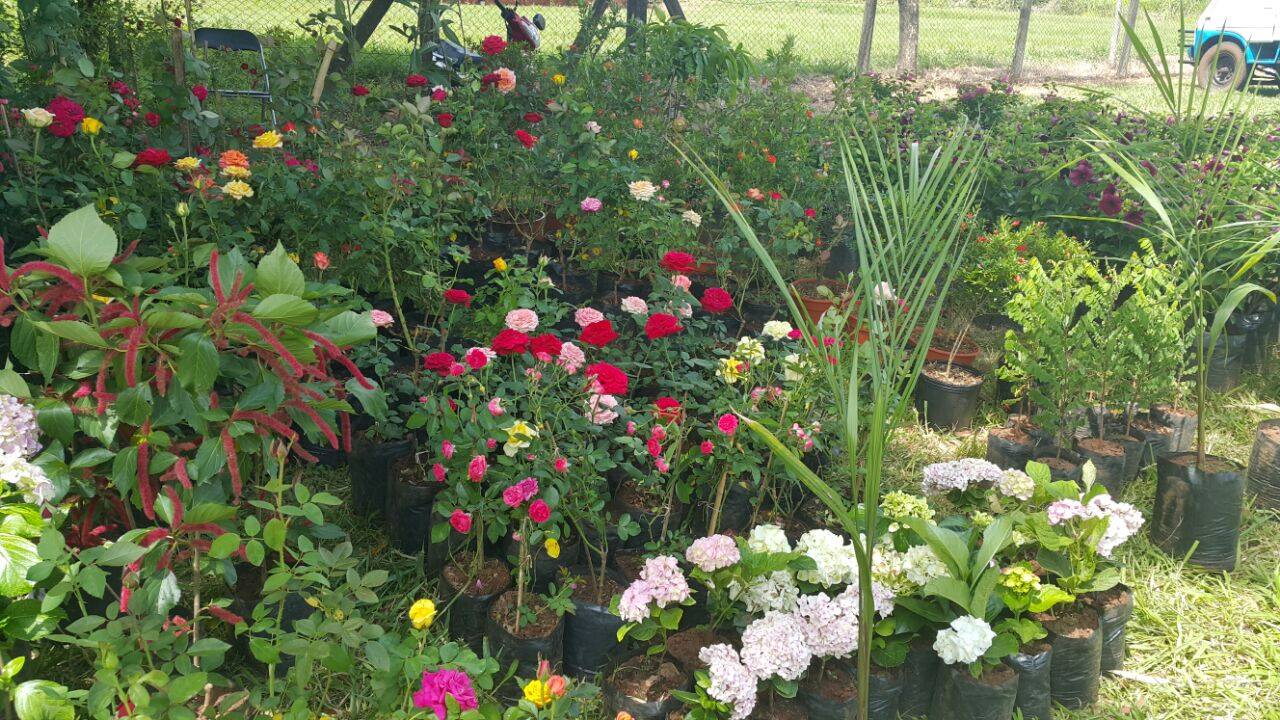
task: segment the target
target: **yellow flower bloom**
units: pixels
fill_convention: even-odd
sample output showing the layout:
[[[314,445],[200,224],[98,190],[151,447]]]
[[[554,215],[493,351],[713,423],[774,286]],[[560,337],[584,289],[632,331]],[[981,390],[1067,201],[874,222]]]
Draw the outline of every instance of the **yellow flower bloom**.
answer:
[[[199,168],[201,162],[198,158],[191,156],[186,156],[181,158],[180,158],[174,162],[175,167],[180,170],[186,172],[191,172]]]
[[[288,257],[295,263],[300,262],[300,257],[298,253],[294,252],[289,252]]]
[[[241,200],[253,197],[254,192],[251,186],[244,182],[239,180],[232,180],[222,187],[223,193],[235,200]]]
[[[544,548],[548,556],[553,559],[558,559],[561,552],[560,544],[556,538],[547,538],[544,543]]]
[[[638,159],[639,155],[638,150],[633,148],[629,151],[628,156],[632,161]]]
[[[563,86],[566,82],[567,79],[565,75],[557,73],[551,77],[553,83],[558,86]]]
[[[272,149],[281,147],[283,143],[283,137],[278,133],[273,130],[269,130],[254,138],[253,143],[254,147],[260,149]]]
[[[508,437],[503,449],[508,458],[514,456],[519,450],[529,446],[533,438],[538,438],[538,430],[533,426],[521,420],[516,420],[512,425],[505,429]]]
[[[500,257],[492,261],[493,266],[497,271],[502,272],[506,272],[509,266],[508,265],[504,258]]]
[[[523,689],[524,697],[538,708],[542,708],[551,702],[552,696],[550,691],[546,684],[540,680],[534,679],[529,682]]]
[[[98,119],[91,117],[85,117],[82,121],[82,125],[81,126],[84,133],[90,135],[97,135],[103,127],[103,123]]]
[[[189,217],[189,207],[188,203],[184,201],[181,201],[176,204],[175,209],[176,214],[181,218]]]
[[[93,299],[103,304],[108,304],[113,301],[111,297],[98,294],[94,293],[92,296]]]
[[[721,359],[719,368],[716,374],[727,384],[733,385],[743,377],[743,363],[737,359],[732,357]]]
[[[432,600],[423,598],[414,602],[408,611],[408,615],[414,628],[420,630],[424,630],[432,626],[436,616],[436,605]]]
[[[251,177],[252,173],[247,167],[236,165],[230,165],[220,170],[223,176],[239,180],[243,180]]]
[[[310,596],[305,599],[306,604],[313,608],[320,608],[320,602],[318,598]]]

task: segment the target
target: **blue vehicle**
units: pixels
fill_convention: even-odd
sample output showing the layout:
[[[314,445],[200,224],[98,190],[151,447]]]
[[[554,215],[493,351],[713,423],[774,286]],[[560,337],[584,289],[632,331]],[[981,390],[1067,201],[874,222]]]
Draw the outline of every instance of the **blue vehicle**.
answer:
[[[1280,0],[1212,0],[1199,18],[1194,31],[1187,31],[1188,37],[1184,39],[1188,59],[1195,66],[1197,81],[1207,89],[1241,89],[1254,75],[1280,79]]]

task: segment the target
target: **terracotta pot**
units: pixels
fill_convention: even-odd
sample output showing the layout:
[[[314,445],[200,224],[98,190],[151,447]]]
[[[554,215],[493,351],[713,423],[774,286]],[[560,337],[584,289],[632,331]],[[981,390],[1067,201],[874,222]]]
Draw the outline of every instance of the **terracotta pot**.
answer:
[[[845,292],[841,294],[841,300],[847,293],[847,287],[840,281],[815,278],[809,278],[795,281],[792,285],[792,290],[795,296],[804,307],[811,320],[816,323],[826,311],[836,305],[837,301],[819,296],[816,292],[816,287],[824,285],[830,287],[843,288]]]
[[[931,343],[926,355],[926,361],[946,362],[950,360],[955,363],[972,366],[980,355],[980,348],[967,337],[953,355],[952,350],[954,342],[938,338],[939,331],[935,329]],[[913,333],[912,337],[913,345],[924,328],[917,327]]]

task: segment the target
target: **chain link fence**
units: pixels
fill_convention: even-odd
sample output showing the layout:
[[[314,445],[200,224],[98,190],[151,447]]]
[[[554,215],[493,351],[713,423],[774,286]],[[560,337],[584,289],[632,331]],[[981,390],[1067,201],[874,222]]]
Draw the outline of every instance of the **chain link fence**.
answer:
[[[781,50],[791,39],[796,56],[805,64],[819,70],[845,71],[855,65],[865,4],[863,0],[682,0],[683,11],[690,21],[723,27],[730,38],[758,57]],[[974,70],[991,75],[1012,67],[1021,0],[974,0],[955,2],[924,0],[919,10],[918,68],[926,72]],[[1088,78],[1112,75],[1117,37],[1116,5],[1128,10],[1130,0],[1037,0],[1032,4],[1024,68],[1030,78]],[[196,25],[247,29],[274,38],[276,47],[306,38],[299,24],[314,13],[342,11],[357,18],[367,3],[344,0],[198,0],[193,14]],[[409,57],[410,43],[397,28],[413,26],[416,12],[410,5],[396,3],[368,42],[365,52],[389,60]],[[503,33],[501,17],[493,4],[471,0],[451,6],[446,19],[459,36],[474,43],[485,35]],[[899,46],[899,0],[878,1],[871,64],[872,70],[894,70]],[[548,22],[543,41],[549,48],[567,47],[575,38],[583,12],[576,4],[522,3],[522,14],[542,13]],[[1175,0],[1142,0],[1141,9],[1152,14],[1168,47],[1177,48],[1179,23]],[[650,19],[666,11],[661,0],[651,0]],[[1199,6],[1188,8],[1190,24]]]

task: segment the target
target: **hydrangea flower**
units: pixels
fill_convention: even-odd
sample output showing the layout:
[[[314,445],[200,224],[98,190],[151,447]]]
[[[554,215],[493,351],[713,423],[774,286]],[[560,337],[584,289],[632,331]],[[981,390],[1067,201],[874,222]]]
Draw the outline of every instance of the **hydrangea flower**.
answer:
[[[52,482],[41,468],[33,464],[20,455],[0,452],[0,480],[21,492],[26,502],[38,504],[52,500],[56,493]]]
[[[884,494],[881,499],[880,507],[883,515],[892,520],[900,521],[904,519],[913,517],[927,520],[933,518],[935,513],[925,498],[899,491],[893,491]]]
[[[917,545],[908,549],[902,556],[902,572],[909,582],[917,586],[923,586],[932,580],[947,575],[948,571],[946,566],[927,545]]]
[[[814,561],[817,567],[813,570],[799,571],[796,576],[801,580],[827,587],[853,582],[857,576],[857,564],[851,546],[847,546],[842,538],[829,530],[816,529],[807,532],[802,536],[796,546],[796,550],[802,552]]]
[[[749,716],[755,707],[757,697],[757,678],[742,662],[737,652],[731,646],[724,644],[717,644],[702,648],[699,653],[699,659],[708,666],[708,674],[710,682],[707,692],[711,697],[732,707],[730,720],[742,720]]]
[[[759,679],[766,679],[775,675],[785,680],[797,680],[809,666],[813,657],[805,638],[805,625],[798,617],[789,613],[770,611],[761,618],[754,621],[743,631],[741,656],[743,664]]]
[[[894,601],[897,596],[891,587],[873,580],[872,585],[873,604],[876,612],[882,619],[891,615],[895,606]],[[856,613],[859,606],[860,592],[858,585],[850,584],[837,599],[847,603],[850,607],[854,608]]]
[[[788,612],[794,609],[801,594],[791,573],[780,569],[757,579],[744,591],[735,583],[730,586],[731,597],[740,597],[749,613],[762,613],[770,611],[779,611]]]
[[[994,464],[982,459],[972,458],[966,458],[958,460],[931,464],[924,468],[921,489],[927,495],[944,494],[953,490],[964,491],[971,485],[983,484],[992,485],[999,481],[1004,471]]]
[[[1050,525],[1058,525],[1078,517],[1086,517],[1089,513],[1081,502],[1068,498],[1055,501],[1045,509]]]
[[[962,616],[952,621],[949,627],[938,632],[933,648],[945,664],[967,664],[975,662],[986,653],[996,635],[988,623],[981,619],[973,616]]]
[[[801,597],[797,603],[794,613],[803,623],[805,640],[813,655],[820,658],[835,657],[846,657],[856,651],[858,646],[859,617],[856,597],[851,600],[843,597],[833,600],[823,593]]]
[[[1015,498],[1024,502],[1030,500],[1035,490],[1035,482],[1027,473],[1017,470],[1005,470],[995,484],[996,490],[1002,495]]]
[[[740,552],[734,540],[727,536],[718,534],[695,540],[686,551],[686,559],[705,572],[711,572],[734,565],[741,559]]]
[[[784,529],[775,524],[762,524],[752,528],[747,541],[748,548],[754,552],[763,553],[791,553],[791,546]]]
[[[691,591],[675,557],[669,556],[658,556],[647,560],[639,578],[648,584],[653,598],[660,608],[683,602],[690,596]]]
[[[1102,538],[1098,541],[1097,550],[1099,555],[1109,558],[1116,547],[1124,543],[1139,531],[1145,520],[1140,511],[1130,504],[1116,501],[1109,495],[1104,494],[1093,497],[1087,505],[1088,510],[1096,516],[1108,518],[1108,526]]]
[[[39,429],[34,408],[13,395],[0,395],[0,453],[15,455],[23,457],[30,457],[41,450],[39,439]]]

